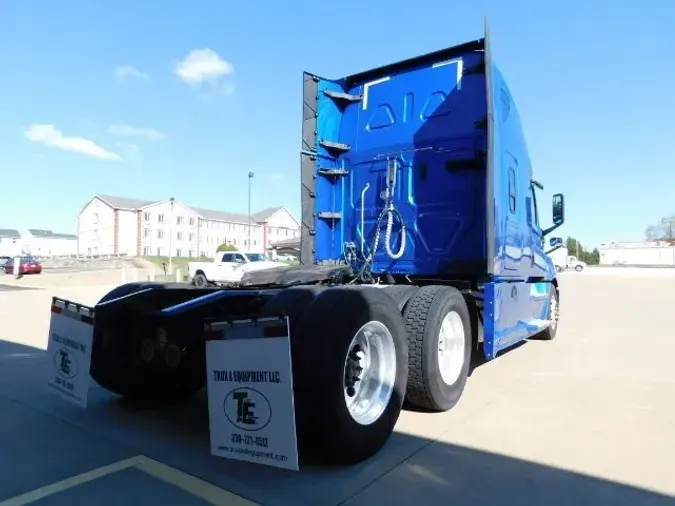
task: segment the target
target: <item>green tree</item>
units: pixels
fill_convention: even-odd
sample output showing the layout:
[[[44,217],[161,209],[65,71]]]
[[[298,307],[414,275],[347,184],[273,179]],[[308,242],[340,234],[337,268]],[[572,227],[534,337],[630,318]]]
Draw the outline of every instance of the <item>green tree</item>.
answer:
[[[568,237],[566,241],[566,246],[568,250],[568,254],[571,255],[576,256],[578,260],[582,261],[590,265],[598,265],[600,260],[600,254],[597,248],[595,248],[591,251],[586,250],[578,240],[572,237]]]
[[[219,252],[233,251],[237,251],[237,249],[235,246],[228,244],[222,244],[220,245],[219,245],[216,251]]]

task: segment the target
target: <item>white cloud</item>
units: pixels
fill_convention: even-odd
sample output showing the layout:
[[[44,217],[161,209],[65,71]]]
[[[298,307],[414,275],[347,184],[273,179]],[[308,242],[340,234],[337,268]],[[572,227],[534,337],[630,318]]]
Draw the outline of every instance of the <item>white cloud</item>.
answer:
[[[109,126],[108,132],[114,135],[132,137],[144,137],[151,141],[162,140],[160,139],[166,138],[166,134],[157,130],[151,128],[139,127],[123,124],[114,124]]]
[[[25,129],[25,135],[27,139],[33,142],[45,144],[47,146],[67,151],[75,152],[83,155],[106,160],[120,160],[122,159],[118,154],[108,151],[90,140],[79,137],[67,137],[53,125],[47,124],[34,124]]]
[[[141,168],[144,163],[144,158],[141,149],[137,145],[129,143],[117,143],[117,145],[124,154],[127,161],[133,166],[137,168]]]
[[[124,81],[128,79],[137,79],[143,81],[149,81],[149,76],[147,73],[140,70],[136,67],[131,65],[124,65],[116,67],[115,72],[114,71],[116,79],[120,81]]]
[[[193,50],[181,61],[176,64],[175,68],[175,72],[184,82],[193,87],[198,88],[204,84],[208,84],[212,86],[218,86],[223,77],[234,74],[234,68],[231,63],[223,59],[214,51],[207,48]],[[226,89],[233,93],[233,88],[230,83]]]

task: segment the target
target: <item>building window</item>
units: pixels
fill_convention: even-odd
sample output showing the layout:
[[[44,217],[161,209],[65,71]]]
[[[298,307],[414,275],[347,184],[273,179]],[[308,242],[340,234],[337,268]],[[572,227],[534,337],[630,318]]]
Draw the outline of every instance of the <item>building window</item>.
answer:
[[[164,223],[164,214],[159,214],[158,217],[158,222],[160,223]]]
[[[146,221],[146,222],[151,220],[151,216],[149,212],[144,212],[144,221]]]
[[[188,258],[193,258],[193,252],[192,250],[188,250]]]
[[[163,252],[161,247],[157,247],[156,252],[157,250],[157,256],[162,256],[162,254]]]
[[[145,238],[149,238],[151,234],[151,230],[147,228],[143,230],[143,237]]]
[[[253,246],[256,246],[257,244],[257,240],[253,240]]]
[[[193,233],[189,233],[189,236],[188,234],[189,239],[187,240],[192,241],[193,241],[194,235]]]
[[[236,246],[237,244],[237,240],[235,239],[232,240],[232,245]]]
[[[177,250],[176,248],[176,256],[178,257],[182,257],[182,251],[179,247]]]
[[[144,256],[148,256],[151,255],[151,248],[147,246],[143,247],[143,254]]]
[[[156,231],[159,233],[157,233],[157,237],[158,239],[162,239],[163,237],[163,230],[159,229],[161,230]]]
[[[189,224],[190,226],[194,226],[195,221],[193,217],[189,218]]]
[[[184,221],[184,217],[180,216],[178,216],[176,220],[177,225],[183,225]]]
[[[181,241],[183,237],[183,233],[180,231],[178,231],[176,236],[178,241]]]

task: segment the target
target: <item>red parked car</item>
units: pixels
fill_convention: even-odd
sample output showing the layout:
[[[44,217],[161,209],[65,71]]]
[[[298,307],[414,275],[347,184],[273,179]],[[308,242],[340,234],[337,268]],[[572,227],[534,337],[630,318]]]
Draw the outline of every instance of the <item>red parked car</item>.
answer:
[[[21,257],[19,268],[19,275],[32,274],[40,274],[42,271],[42,265],[38,261],[33,258],[28,256]],[[4,265],[4,270],[5,274],[13,274],[14,270],[14,260],[13,258]]]

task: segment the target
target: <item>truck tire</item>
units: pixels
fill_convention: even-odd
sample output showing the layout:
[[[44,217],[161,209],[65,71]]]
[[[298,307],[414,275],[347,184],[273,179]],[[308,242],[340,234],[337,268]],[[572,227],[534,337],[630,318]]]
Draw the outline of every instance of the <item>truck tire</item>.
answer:
[[[378,452],[389,438],[399,417],[404,398],[408,367],[406,333],[404,322],[395,302],[381,290],[367,287],[332,287],[322,291],[300,320],[291,339],[298,443],[301,455],[310,456],[326,464],[352,464],[365,460]],[[355,376],[361,380],[353,382]]]
[[[292,334],[302,316],[315,300],[320,293],[326,288],[322,286],[311,285],[307,286],[299,286],[286,288],[280,292],[265,304],[260,312],[260,316],[264,317],[271,316],[288,316]]]
[[[137,401],[176,401],[191,397],[203,387],[205,382],[205,367],[204,342],[197,342],[195,348],[183,356],[181,364],[177,369],[168,373],[160,373],[137,364],[132,351],[132,333],[109,338],[100,332],[95,332],[93,342],[90,375],[101,387],[115,394]],[[190,286],[183,284],[141,283],[129,283],[115,288],[103,297],[99,302],[104,302],[149,288],[157,289],[172,288],[179,284],[181,288]]]
[[[559,293],[557,287],[551,283],[549,290],[550,300],[547,315],[547,319],[551,321],[551,325],[543,331],[536,335],[536,339],[549,341],[554,339],[557,333],[559,314]]]
[[[389,285],[384,288],[384,292],[392,298],[393,298],[402,313],[404,309],[411,298],[416,292],[419,288],[417,286],[407,285]]]
[[[209,282],[204,274],[200,272],[198,272],[194,277],[192,281],[195,287],[200,288],[205,288],[209,286]]]
[[[472,345],[471,316],[463,295],[456,288],[447,286],[425,286],[420,288],[409,302],[403,314],[408,333],[409,351],[409,377],[405,400],[415,407],[433,411],[446,411],[455,406],[461,396],[465,386],[470,366]]]
[[[584,267],[581,265],[577,265],[574,267],[575,271],[579,272],[583,271]]]

